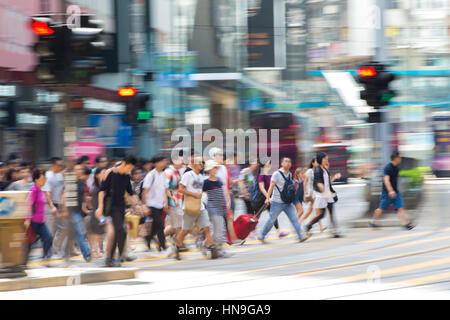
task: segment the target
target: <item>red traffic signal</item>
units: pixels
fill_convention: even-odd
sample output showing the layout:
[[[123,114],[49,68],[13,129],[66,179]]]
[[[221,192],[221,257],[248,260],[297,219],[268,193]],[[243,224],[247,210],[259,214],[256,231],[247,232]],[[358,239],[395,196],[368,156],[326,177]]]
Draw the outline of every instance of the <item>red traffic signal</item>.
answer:
[[[377,75],[377,73],[374,67],[364,67],[359,69],[359,73],[358,73],[360,77],[372,77]]]
[[[51,28],[49,26],[47,22],[43,21],[33,21],[31,26],[32,30],[36,35],[41,36],[45,36],[52,35],[55,31]]]
[[[118,90],[118,95],[122,97],[131,97],[136,95],[136,89],[131,87],[126,87]]]

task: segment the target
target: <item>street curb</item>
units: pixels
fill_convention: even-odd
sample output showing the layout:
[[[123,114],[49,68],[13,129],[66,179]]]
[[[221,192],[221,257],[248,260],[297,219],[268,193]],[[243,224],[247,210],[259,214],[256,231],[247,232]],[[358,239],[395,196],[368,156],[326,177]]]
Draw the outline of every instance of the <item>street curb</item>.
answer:
[[[104,282],[121,280],[134,279],[137,269],[128,268],[126,269],[102,271],[98,270],[86,271],[82,269],[74,270],[69,270],[73,273],[59,276],[50,276],[28,277],[13,279],[0,279],[0,292],[22,290],[43,288],[65,286],[69,286],[93,283],[97,283]],[[57,268],[53,268],[47,271],[51,272]]]

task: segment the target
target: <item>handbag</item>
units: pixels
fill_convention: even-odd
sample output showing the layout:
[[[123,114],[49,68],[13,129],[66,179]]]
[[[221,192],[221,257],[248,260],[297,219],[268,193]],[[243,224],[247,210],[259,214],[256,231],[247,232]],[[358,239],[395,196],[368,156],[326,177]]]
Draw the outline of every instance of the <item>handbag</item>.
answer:
[[[185,194],[184,201],[184,210],[186,214],[193,216],[197,216],[200,214],[201,210],[201,199],[196,198],[192,196],[186,195]]]
[[[309,196],[305,196],[305,202],[310,202],[314,199],[313,198],[310,194]]]

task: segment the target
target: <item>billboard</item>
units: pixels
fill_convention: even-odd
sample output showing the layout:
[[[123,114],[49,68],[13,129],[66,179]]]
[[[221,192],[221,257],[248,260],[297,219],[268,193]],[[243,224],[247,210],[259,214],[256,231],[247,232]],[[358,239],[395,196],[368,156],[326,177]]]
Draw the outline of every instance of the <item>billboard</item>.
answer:
[[[96,128],[95,132],[95,136],[91,136],[88,138],[89,134],[83,132],[85,140],[84,142],[95,142],[104,144],[106,148],[128,148],[133,146],[133,130],[131,126],[125,123],[125,119],[124,115],[118,114],[98,114],[96,115],[89,115],[89,127]]]
[[[306,79],[307,73],[306,67],[307,57],[307,8],[304,0],[287,0],[285,4],[286,20],[286,63],[287,67],[284,73],[284,80],[299,80]]]
[[[275,67],[275,49],[274,32],[275,28],[274,17],[274,0],[250,0],[248,4],[247,18],[248,22],[247,49],[248,55],[248,68],[260,68]]]

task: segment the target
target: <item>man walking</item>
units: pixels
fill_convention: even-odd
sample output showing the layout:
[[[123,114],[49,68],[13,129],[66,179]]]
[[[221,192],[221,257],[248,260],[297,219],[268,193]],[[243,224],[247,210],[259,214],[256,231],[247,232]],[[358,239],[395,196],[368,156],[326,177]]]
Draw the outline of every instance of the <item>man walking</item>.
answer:
[[[111,220],[114,231],[114,237],[112,246],[108,248],[106,263],[106,267],[119,266],[121,264],[114,264],[113,259],[115,252],[117,246],[119,249],[119,256],[122,258],[126,240],[126,232],[124,227],[125,209],[125,191],[129,194],[133,205],[137,206],[139,203],[139,199],[134,193],[131,186],[130,173],[137,163],[137,159],[133,156],[126,156],[121,162],[120,166],[111,170],[106,178],[102,183],[99,194],[99,206],[96,213],[96,217],[99,218],[105,214]],[[105,197],[107,200],[107,205],[105,209]],[[137,208],[139,212],[142,212],[142,208]]]
[[[389,209],[390,205],[393,205],[396,210],[404,228],[410,230],[414,228],[405,210],[401,194],[398,190],[397,182],[399,171],[399,166],[401,162],[401,157],[398,151],[394,151],[391,156],[391,162],[384,167],[382,187],[382,192],[379,207],[375,211],[373,218],[373,222],[368,223],[373,228],[380,227],[376,222],[380,219],[383,212]]]
[[[143,185],[142,202],[149,208],[150,214],[153,219],[152,229],[150,234],[146,238],[148,248],[150,248],[151,239],[156,235],[157,235],[159,243],[159,249],[166,251],[167,249],[165,242],[163,215],[163,209],[167,210],[168,206],[169,183],[164,172],[167,162],[166,158],[163,156],[155,156],[152,160],[154,167],[145,177]]]
[[[50,213],[47,218],[50,230],[53,236],[53,243],[52,247],[53,253],[59,257],[63,257],[62,245],[68,234],[68,218],[62,209],[64,185],[64,177],[62,173],[64,167],[62,158],[57,157],[52,157],[51,162],[50,169],[45,173],[46,177],[46,182],[42,190],[44,191]]]
[[[259,240],[263,242],[266,236],[274,225],[275,220],[276,220],[281,212],[284,211],[297,232],[299,242],[302,242],[307,239],[301,235],[301,231],[297,216],[295,207],[293,203],[295,199],[295,187],[293,194],[287,199],[285,195],[289,193],[288,188],[289,181],[293,185],[292,176],[289,170],[292,166],[291,159],[287,157],[284,157],[281,164],[281,168],[272,175],[269,190],[268,190],[265,203],[270,207],[269,218],[264,226],[262,233]]]
[[[203,168],[202,158],[196,156],[190,166],[191,170],[185,173],[182,177],[180,184],[180,193],[184,195],[183,209],[184,210],[182,231],[178,234],[175,248],[176,250],[176,259],[180,260],[180,250],[183,245],[183,241],[187,234],[193,229],[195,224],[197,224],[198,228],[203,231],[206,240],[206,249],[211,250],[211,257],[214,259],[218,258],[218,253],[214,246],[214,241],[211,235],[210,228],[210,222],[208,214],[202,201],[204,177],[199,173]],[[198,213],[190,212],[198,209]],[[187,197],[191,197],[188,202]]]
[[[76,165],[74,168],[74,173],[77,180],[77,205],[71,213],[70,211],[70,232],[71,234],[70,239],[76,239],[77,243],[86,262],[91,262],[91,255],[89,246],[86,240],[86,232],[85,227],[83,222],[83,218],[91,213],[87,210],[86,201],[87,197],[86,182],[89,177],[91,170],[87,167],[80,165]],[[66,249],[66,257],[69,258],[69,252],[72,245],[70,240],[68,241]]]
[[[168,225],[164,232],[166,236],[173,236],[175,240],[181,230],[183,219],[182,200],[182,196],[179,190],[179,186],[181,179],[181,170],[183,167],[183,155],[178,155],[177,159],[172,159],[172,163],[165,171],[166,178],[168,179],[169,185],[169,193],[170,195],[168,201],[169,206],[168,211]]]

